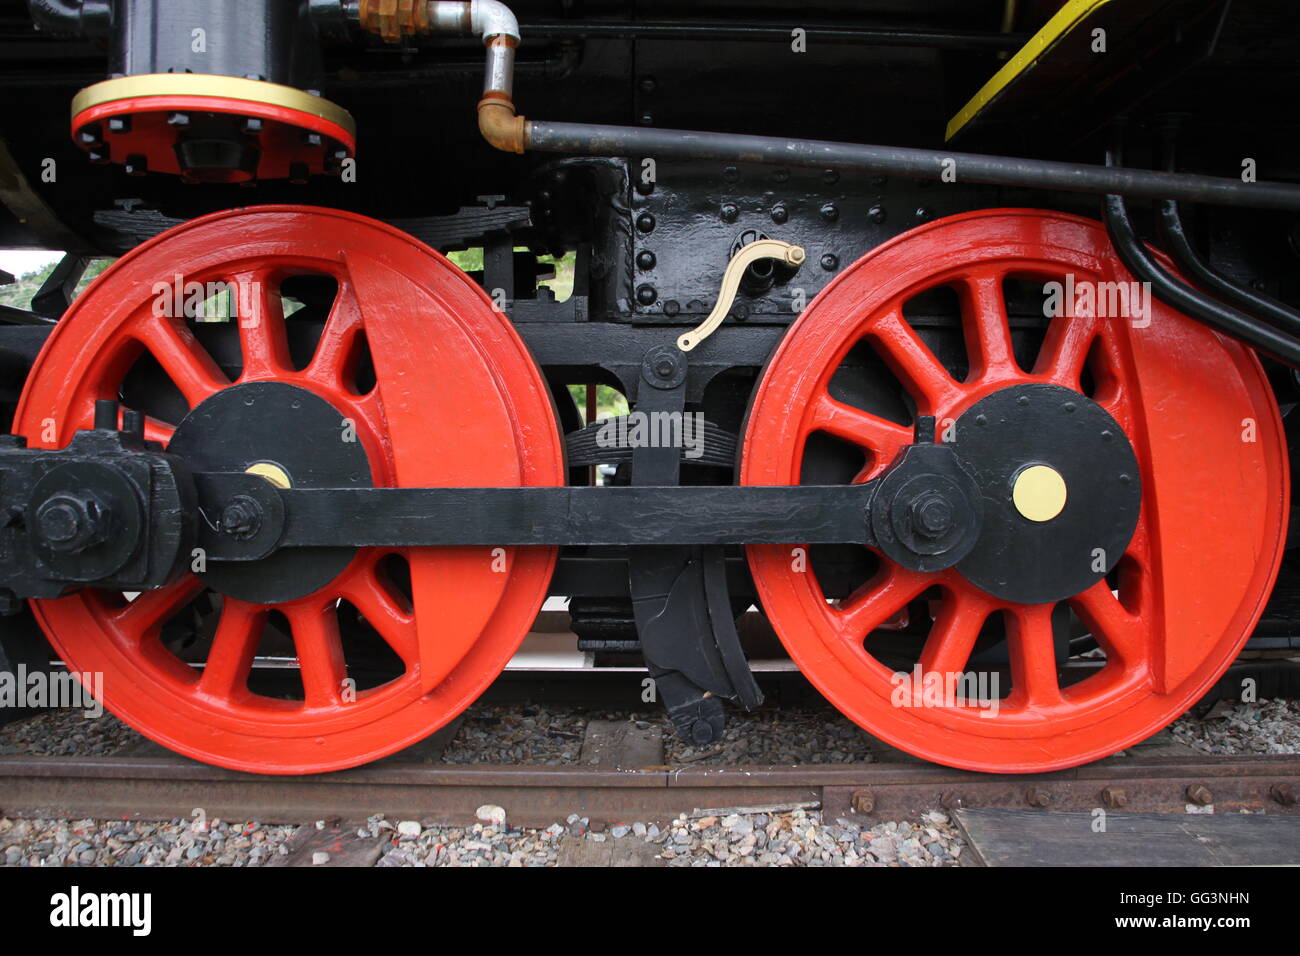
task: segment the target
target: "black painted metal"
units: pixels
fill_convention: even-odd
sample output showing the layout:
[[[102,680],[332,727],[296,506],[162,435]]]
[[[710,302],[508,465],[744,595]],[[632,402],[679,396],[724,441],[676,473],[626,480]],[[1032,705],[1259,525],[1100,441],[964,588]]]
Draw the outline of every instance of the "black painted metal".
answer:
[[[465,488],[297,488],[274,492],[286,505],[286,525],[275,546],[285,549],[338,546],[348,542],[358,547],[379,546],[660,546],[721,544],[851,542],[860,544],[868,539],[867,519],[873,488],[866,484],[849,486],[744,487],[728,486]],[[205,475],[213,509],[238,495],[256,496],[263,479],[239,473]],[[209,554],[209,560],[258,561],[267,553],[259,546],[229,540]]]
[[[594,22],[535,21],[522,18],[521,31],[525,37],[539,39],[600,39],[679,40],[715,43],[722,41],[770,42],[788,49],[794,29],[803,29],[809,44],[833,43],[869,46],[896,46],[971,51],[1015,51],[1028,39],[1022,34],[960,31],[847,27],[807,23],[786,25],[725,22],[656,21]]]
[[[194,472],[241,472],[258,463],[271,463],[285,470],[295,488],[368,488],[373,481],[368,457],[352,426],[328,403],[307,390],[277,382],[255,382],[222,389],[197,407],[180,423],[168,446],[169,452],[184,459]],[[319,588],[338,575],[354,556],[355,548],[336,539],[327,545],[288,549],[270,555],[256,565],[210,560],[200,576],[217,591],[249,601],[267,603],[292,600]],[[221,529],[220,539],[252,546],[276,543],[270,536],[273,515],[257,519],[266,527],[249,536],[236,536],[227,525],[234,524],[249,502],[262,509],[272,486],[259,476],[249,476],[239,493],[218,499],[201,497],[204,544],[210,547],[213,530]],[[213,487],[200,483],[200,492],[210,495]]]
[[[69,252],[60,260],[32,299],[31,305],[32,311],[47,318],[59,319],[70,306],[77,286],[89,265],[88,259]]]
[[[1282,332],[1256,318],[1209,297],[1181,282],[1161,266],[1139,240],[1130,218],[1124,198],[1118,195],[1108,195],[1103,202],[1104,217],[1108,232],[1118,255],[1130,272],[1141,281],[1150,283],[1154,295],[1163,302],[1216,329],[1292,367],[1300,368],[1300,339]]]
[[[984,183],[1076,192],[1166,198],[1252,208],[1300,209],[1300,186],[1266,182],[1248,183],[1225,178],[1021,158],[949,152],[938,150],[687,130],[645,128],[532,120],[529,125],[528,146],[535,151],[604,156],[646,156],[659,158],[761,163],[774,165],[857,170],[941,181],[947,172],[959,182]]]
[[[1159,204],[1160,234],[1166,250],[1182,270],[1212,294],[1221,298],[1250,314],[1257,314],[1282,331],[1294,335],[1300,335],[1300,313],[1277,300],[1231,281],[1213,269],[1200,254],[1191,240],[1184,225],[1178,202],[1166,199]]]
[[[5,521],[0,530],[0,609],[15,611],[14,597],[58,597],[86,583],[117,590],[143,590],[163,586],[179,574],[194,539],[196,504],[185,468],[177,458],[146,449],[141,430],[144,419],[131,415],[127,431],[116,431],[117,403],[103,401],[96,404],[97,429],[78,432],[67,448],[59,450],[26,449],[24,439],[5,435],[0,446]]]
[[[164,73],[203,73],[264,80],[294,87],[319,89],[322,71],[318,38],[305,4],[259,0],[224,0],[220,4],[207,0],[113,0],[113,38],[110,48],[109,71],[113,76]]]
[[[1105,576],[1120,560],[1136,526],[1142,495],[1137,459],[1122,429],[1103,408],[1079,393],[1053,385],[1027,385],[1003,389],[976,403],[956,421],[954,446],[975,475],[983,498],[984,519],[977,544],[956,567],[967,579],[990,594],[1018,603],[1034,604],[1058,601],[1081,592]],[[1063,511],[1050,521],[1033,521],[1017,512],[1011,497],[1016,476],[1033,464],[1054,468],[1066,482],[1067,497]]]

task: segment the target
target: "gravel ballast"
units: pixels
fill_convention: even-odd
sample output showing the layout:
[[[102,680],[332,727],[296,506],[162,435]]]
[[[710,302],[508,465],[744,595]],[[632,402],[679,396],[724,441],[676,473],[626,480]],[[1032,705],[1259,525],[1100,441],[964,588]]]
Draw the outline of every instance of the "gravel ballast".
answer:
[[[470,827],[427,826],[415,821],[390,821],[373,816],[359,832],[380,843],[379,866],[549,866],[590,864],[590,852],[605,853],[606,865],[725,866],[952,866],[960,863],[965,845],[949,817],[936,811],[915,820],[867,825],[844,819],[826,820],[814,806],[680,817],[666,826],[632,820],[605,827],[574,814],[544,829],[516,828],[494,808],[482,808],[484,822]],[[866,762],[881,756],[883,746],[831,709],[815,707],[734,714],[722,739],[705,748],[687,748],[675,739],[666,717],[650,711],[591,711],[570,707],[510,704],[473,706],[438,760],[446,764],[580,764],[585,730],[590,720],[629,720],[642,730],[661,731],[667,765],[773,765]],[[0,818],[0,866],[258,866],[284,856],[298,827],[184,820],[162,822],[27,820]],[[1300,702],[1272,700],[1253,703],[1220,702],[1202,716],[1186,715],[1170,728],[1174,739],[1199,751],[1212,754],[1300,754]],[[0,754],[40,756],[102,756],[139,747],[144,738],[110,715],[88,720],[78,710],[47,712],[0,727]]]
[[[689,818],[684,814],[667,826],[632,822],[592,829],[589,820],[574,815],[545,829],[514,829],[508,825],[477,825],[467,828],[428,827],[403,833],[402,825],[372,817],[369,832],[391,833],[390,846],[379,859],[378,866],[488,866],[529,867],[561,865],[574,840],[607,845],[614,866],[624,852],[650,865],[705,867],[738,866],[957,866],[965,845],[945,813],[931,812],[917,822],[883,823],[868,827],[841,819],[827,825],[817,810],[794,809],[786,811],[738,813]]]

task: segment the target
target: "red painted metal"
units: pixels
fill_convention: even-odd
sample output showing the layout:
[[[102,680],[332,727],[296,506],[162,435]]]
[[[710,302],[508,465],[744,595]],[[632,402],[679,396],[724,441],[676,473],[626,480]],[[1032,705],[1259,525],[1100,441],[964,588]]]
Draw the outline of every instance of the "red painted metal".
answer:
[[[1035,368],[1023,372],[1012,355],[1003,289],[1004,277],[1056,280],[1071,273],[1077,283],[1131,282],[1098,223],[1045,210],[991,210],[959,215],[920,227],[870,252],[828,286],[799,318],[769,363],[750,412],[743,450],[742,484],[798,484],[806,439],[819,430],[853,443],[868,453],[862,481],[882,471],[910,437],[910,430],[834,400],[827,389],[831,376],[857,342],[869,341],[914,399],[918,410],[944,423],[992,392],[1015,383],[1044,382],[1079,390],[1086,363],[1096,381],[1093,397],[1120,423],[1137,453],[1145,495],[1137,530],[1120,565],[1118,595],[1102,582],[1067,601],[1106,652],[1106,667],[1082,681],[1062,688],[1053,652],[1050,605],[1008,605],[980,591],[955,570],[923,575],[883,561],[879,574],[846,600],[831,602],[787,546],[752,546],[747,552],[763,607],[801,671],[849,718],[895,746],[941,764],[982,771],[1033,772],[1073,766],[1109,755],[1156,732],[1193,704],[1233,661],[1263,609],[1281,559],[1289,502],[1287,459],[1278,409],[1259,362],[1249,350],[1153,300],[1149,320],[1097,317],[1097,311],[1052,320]],[[999,707],[907,705],[891,670],[869,653],[872,633],[931,586],[943,595],[919,660],[924,675],[962,674],[982,624],[994,612],[1007,622],[1012,691]],[[970,373],[956,382],[903,317],[903,302],[937,285],[953,287],[961,302]]]
[[[347,212],[307,207],[270,206],[222,212],[177,227],[128,253],[93,283],[56,328],[37,361],[19,404],[15,428],[32,446],[61,447],[92,421],[95,399],[116,397],[124,375],[144,350],[152,354],[192,407],[231,384],[182,320],[158,315],[155,283],[170,285],[181,270],[187,282],[229,281],[239,290],[243,369],[236,382],[278,381],[311,390],[353,421],[379,486],[531,486],[564,484],[563,456],[549,391],[519,336],[476,284],[439,254],[394,228]],[[379,562],[390,550],[364,548],[331,584],[301,599],[270,607],[226,598],[206,666],[200,670],[172,655],[159,640],[160,625],[204,589],[194,575],[129,602],[118,595],[89,591],[32,604],[56,651],[74,671],[103,673],[105,705],[140,732],[179,753],[233,769],[280,774],[318,772],[355,766],[395,752],[444,726],[473,701],[503,669],[531,625],[546,595],[557,554],[553,548],[400,550],[411,566],[413,609],[384,584]],[[332,276],[340,287],[314,356],[301,371],[290,360],[278,287],[282,278],[302,272]],[[349,698],[336,607],[341,599],[353,604],[406,665],[402,676]],[[287,617],[299,660],[305,700],[283,701],[251,693],[246,678],[265,621],[272,608]],[[361,395],[353,375],[362,334],[379,384]],[[165,443],[174,423],[149,421],[148,436]]]
[[[168,115],[177,112],[214,113],[261,119],[265,125],[258,138],[261,145],[257,169],[252,171],[232,171],[227,182],[237,182],[258,179],[285,179],[291,176],[291,165],[301,163],[313,175],[325,174],[325,148],[306,145],[304,133],[316,133],[346,149],[349,156],[355,155],[355,135],[338,124],[315,114],[270,103],[228,97],[170,94],[158,94],[111,101],[85,109],[72,118],[72,139],[83,148],[89,148],[81,140],[81,132],[93,124],[106,124],[110,118],[129,118],[130,130],[104,136],[102,149],[109,152],[110,161],[123,165],[132,154],[145,157],[149,171],[175,175],[181,172],[175,151],[178,130],[167,122]]]

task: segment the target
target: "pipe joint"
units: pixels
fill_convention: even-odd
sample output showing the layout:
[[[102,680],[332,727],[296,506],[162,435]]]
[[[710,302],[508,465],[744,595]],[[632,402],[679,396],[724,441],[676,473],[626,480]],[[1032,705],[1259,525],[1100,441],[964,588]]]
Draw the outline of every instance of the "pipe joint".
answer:
[[[516,44],[520,41],[521,36],[516,16],[506,5],[498,0],[470,0],[470,32],[483,37],[486,44],[494,37],[503,36],[512,38]]]
[[[485,140],[496,149],[523,155],[527,146],[527,122],[523,116],[517,115],[513,104],[508,95],[489,90],[478,103],[479,129]]]

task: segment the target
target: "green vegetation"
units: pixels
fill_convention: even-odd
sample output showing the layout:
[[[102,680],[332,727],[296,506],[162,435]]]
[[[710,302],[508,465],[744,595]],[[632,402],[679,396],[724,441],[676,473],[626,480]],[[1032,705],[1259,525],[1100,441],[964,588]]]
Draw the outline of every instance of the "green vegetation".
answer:
[[[0,304],[21,309],[29,309],[33,297],[56,267],[54,263],[45,268],[19,276],[16,282],[9,285],[0,286]],[[76,290],[75,295],[79,295],[91,281],[111,265],[114,259],[98,259],[91,262]]]
[[[597,385],[597,420],[625,415],[630,411],[626,398],[618,391],[608,386]],[[568,389],[584,418],[586,414],[586,385],[569,385]]]
[[[571,252],[559,258],[552,256],[539,256],[538,260],[540,264],[554,266],[555,278],[543,281],[538,284],[551,288],[558,301],[566,301],[572,294],[574,280],[575,254]],[[447,257],[466,273],[482,271],[483,267],[483,248],[473,248],[467,250],[451,252]],[[516,251],[528,251],[523,247],[516,247]]]

